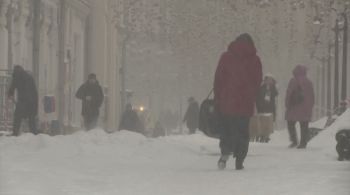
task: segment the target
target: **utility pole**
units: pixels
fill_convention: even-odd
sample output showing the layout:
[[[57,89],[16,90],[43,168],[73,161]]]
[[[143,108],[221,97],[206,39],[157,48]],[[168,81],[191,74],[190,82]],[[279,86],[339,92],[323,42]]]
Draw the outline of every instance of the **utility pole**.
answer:
[[[334,108],[337,109],[339,105],[339,31],[340,33],[339,25],[339,21],[340,20],[336,19],[335,30],[334,28],[335,34],[335,51],[335,56],[334,73]]]
[[[332,113],[331,109],[332,111],[331,98],[331,47],[332,47],[330,43],[328,47],[328,51],[327,68],[327,115],[329,119],[332,115]]]
[[[123,40],[122,39],[121,64],[120,72],[121,80],[121,114],[124,111],[127,99],[126,84],[126,78],[127,70],[126,57],[127,53],[126,52],[127,48],[127,44],[130,38],[129,23],[129,7],[130,5],[128,1],[124,2],[123,0],[123,22],[124,27],[119,27],[120,33],[121,31]]]
[[[60,0],[59,19],[58,27],[59,33],[58,41],[59,46],[59,50],[58,55],[59,53],[58,60],[58,74],[59,74],[57,86],[58,98],[58,118],[60,125],[61,129],[64,125],[64,121],[65,103],[65,96],[64,92],[65,78],[66,76],[65,71],[65,25],[66,15],[65,17],[66,11],[66,4],[65,0]]]
[[[320,66],[321,65],[316,65],[315,64],[314,69],[316,69],[315,75],[316,74],[314,78],[315,80],[316,85],[315,86],[315,116],[317,119],[320,118],[321,112],[321,80],[320,73],[321,75]]]
[[[13,35],[13,27],[14,9],[13,2],[10,2],[9,9],[7,15],[8,16],[7,19],[8,38],[8,70],[12,70],[13,68],[13,49],[12,45]]]
[[[342,70],[342,83],[341,96],[341,100],[343,101],[347,99],[347,55],[348,37],[348,21],[346,12],[345,10],[342,14],[342,15],[344,19],[343,36],[343,53]]]
[[[126,34],[124,38],[123,36],[122,46],[121,57],[121,66],[120,70],[121,82],[121,113],[124,111],[126,103],[126,74],[127,70],[126,63],[126,51],[127,43],[128,39]]]
[[[38,84],[39,78],[39,73],[40,53],[40,20],[41,4],[41,0],[32,0],[33,4],[33,60],[32,58],[34,80],[36,81],[36,84]]]
[[[326,89],[326,63],[327,59],[324,57],[322,57],[321,74],[321,115],[322,117],[326,115],[326,111],[325,113],[326,107],[326,93],[325,95]]]

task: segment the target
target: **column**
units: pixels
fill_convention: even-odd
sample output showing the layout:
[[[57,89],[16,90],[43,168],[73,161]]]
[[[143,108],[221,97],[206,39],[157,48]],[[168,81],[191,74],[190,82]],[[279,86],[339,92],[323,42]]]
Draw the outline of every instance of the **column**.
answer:
[[[30,70],[31,68],[25,63],[26,61],[26,57],[27,53],[26,52],[27,48],[26,31],[26,24],[27,18],[29,15],[29,4],[28,0],[19,0],[21,1],[16,1],[13,3],[17,4],[17,9],[15,15],[15,22],[14,39],[13,43],[14,47],[14,53],[13,60],[14,64],[22,65],[25,69]]]
[[[49,39],[48,35],[50,27],[51,22],[50,15],[50,11],[48,6],[43,3],[41,5],[42,13],[41,11],[40,28],[40,44],[39,48],[40,52],[39,59],[39,84],[42,84],[39,89],[40,89],[42,93],[46,93],[49,89],[50,77],[49,78],[50,66],[51,66],[49,62],[50,55],[49,46]]]
[[[3,0],[2,3],[1,5],[0,3],[0,69],[4,70],[9,68],[8,67],[8,32],[6,27],[7,21],[6,14],[8,9],[9,1],[10,0]],[[4,74],[6,72],[0,71],[0,75]]]
[[[38,22],[39,29],[33,32],[39,33],[39,36],[34,33],[33,38],[36,36],[39,38],[37,44],[40,45],[34,49],[38,49],[37,57],[38,63],[35,68],[38,74],[38,78],[39,100],[42,100],[44,96],[48,94],[50,80],[53,78],[49,77],[50,70],[49,57],[49,39],[48,34],[50,27],[50,11],[48,7],[45,3],[40,3],[40,11],[39,24]],[[39,111],[41,122],[47,125],[49,120],[49,115],[45,114],[44,111],[43,105],[40,101],[39,106]],[[34,69],[34,63],[33,66]]]
[[[50,56],[49,61],[50,71],[48,75],[50,79],[49,82],[49,86],[50,92],[51,94],[55,94],[55,90],[57,85],[58,69],[58,55],[57,57],[58,49],[58,25],[57,21],[58,15],[58,8],[56,7],[52,7],[49,9],[53,9],[49,12],[51,12],[50,19],[51,23],[50,25],[50,29],[48,33],[49,42],[49,46]]]

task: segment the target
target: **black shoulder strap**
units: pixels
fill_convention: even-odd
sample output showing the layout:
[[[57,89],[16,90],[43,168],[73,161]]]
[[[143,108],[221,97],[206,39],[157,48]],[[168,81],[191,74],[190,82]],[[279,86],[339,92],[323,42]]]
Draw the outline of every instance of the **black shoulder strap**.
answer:
[[[209,98],[213,92],[213,88],[212,88],[206,99],[210,99]]]

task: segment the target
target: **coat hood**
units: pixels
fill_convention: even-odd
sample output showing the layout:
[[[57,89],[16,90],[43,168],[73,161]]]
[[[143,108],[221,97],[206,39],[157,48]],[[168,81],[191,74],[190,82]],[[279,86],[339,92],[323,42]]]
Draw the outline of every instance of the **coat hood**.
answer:
[[[301,78],[306,77],[307,73],[307,69],[306,66],[302,65],[298,65],[294,68],[293,73],[294,77],[297,78]]]
[[[26,82],[28,80],[28,76],[29,74],[25,71],[23,67],[19,65],[15,65],[13,71],[13,77],[17,79],[14,79],[20,82]]]
[[[262,80],[262,67],[260,59],[256,54],[256,49],[250,35],[245,33],[241,35],[233,42],[229,46],[226,52],[221,57],[216,70],[214,84],[214,100],[216,108],[223,114],[233,116],[240,116],[251,117],[254,112],[254,108],[258,91]]]
[[[234,41],[232,42],[231,43],[228,48],[228,52],[239,57],[244,57],[255,56],[257,51],[256,52],[256,48],[250,36],[246,34],[244,34],[240,36]],[[246,38],[247,37],[249,38]]]
[[[13,73],[16,75],[22,75],[26,73],[23,67],[19,65],[15,65],[17,66],[14,66]]]

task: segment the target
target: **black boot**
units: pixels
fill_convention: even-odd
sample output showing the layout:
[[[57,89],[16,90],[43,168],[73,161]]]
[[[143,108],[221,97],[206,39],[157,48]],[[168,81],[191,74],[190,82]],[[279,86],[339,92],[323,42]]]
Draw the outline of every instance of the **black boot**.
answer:
[[[219,160],[217,164],[219,170],[222,170],[226,168],[226,161],[228,160],[229,156],[227,155],[222,155]]]
[[[240,159],[236,159],[236,163],[235,164],[236,170],[240,170],[244,169],[243,162],[244,161]]]
[[[309,134],[308,123],[306,122],[301,122],[301,138],[299,146],[296,148],[301,149],[305,149],[307,145],[307,143],[309,140]]]
[[[344,157],[340,156],[338,157],[338,161],[344,161]]]
[[[292,148],[293,148],[297,146],[297,143],[296,142],[293,142],[287,147]]]
[[[295,127],[295,122],[291,121],[288,121],[288,128],[289,136],[291,143],[289,146],[289,148],[293,148],[297,146],[298,141]]]
[[[17,132],[14,132],[8,136],[15,136],[15,137],[19,136],[19,133]]]

